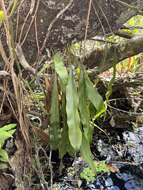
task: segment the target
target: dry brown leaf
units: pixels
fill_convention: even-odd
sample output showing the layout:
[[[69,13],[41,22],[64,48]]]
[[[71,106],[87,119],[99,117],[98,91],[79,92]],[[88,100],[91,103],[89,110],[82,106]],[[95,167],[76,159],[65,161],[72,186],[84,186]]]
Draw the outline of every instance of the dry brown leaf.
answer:
[[[119,172],[119,168],[117,168],[117,166],[111,164],[107,164],[108,169],[112,172],[115,173],[115,172]]]

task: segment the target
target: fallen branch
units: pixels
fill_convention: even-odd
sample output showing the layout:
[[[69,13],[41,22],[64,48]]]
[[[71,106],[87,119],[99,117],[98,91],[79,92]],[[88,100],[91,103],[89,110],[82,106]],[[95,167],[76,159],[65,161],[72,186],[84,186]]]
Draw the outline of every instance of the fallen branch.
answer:
[[[84,60],[84,64],[89,68],[91,69],[96,68],[96,72],[97,74],[109,69],[110,68],[115,64],[116,64],[125,59],[136,55],[142,52],[143,52],[143,35],[138,35],[124,42],[118,44],[114,44],[109,46],[105,46],[104,48],[100,49],[96,49],[86,56]]]

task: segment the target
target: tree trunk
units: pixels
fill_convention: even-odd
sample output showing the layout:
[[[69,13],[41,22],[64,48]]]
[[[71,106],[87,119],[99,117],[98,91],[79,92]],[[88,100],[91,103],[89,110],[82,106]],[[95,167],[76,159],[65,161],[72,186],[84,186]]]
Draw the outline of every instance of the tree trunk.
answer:
[[[143,7],[143,3],[136,2],[131,0],[126,0],[122,1],[118,0],[58,0],[35,0],[37,1],[24,0],[19,6],[19,15],[20,15],[18,27],[17,37],[17,41],[23,45],[23,49],[29,62],[33,62],[37,53],[41,53],[47,49],[52,50],[62,49],[73,42],[84,40],[85,38],[89,39],[95,35],[112,33],[114,31],[118,30],[128,19],[137,14],[140,13]],[[28,13],[29,11],[29,15],[27,19],[25,19]],[[15,18],[15,13],[12,17]],[[23,26],[24,22],[25,24],[24,29]]]

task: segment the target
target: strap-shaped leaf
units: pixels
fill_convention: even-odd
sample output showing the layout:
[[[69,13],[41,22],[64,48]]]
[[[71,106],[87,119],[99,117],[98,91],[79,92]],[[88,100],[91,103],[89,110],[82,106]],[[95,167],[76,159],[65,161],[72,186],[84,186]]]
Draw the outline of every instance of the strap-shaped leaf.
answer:
[[[83,158],[89,165],[93,172],[96,172],[94,163],[93,158],[93,156],[90,149],[90,145],[88,141],[87,140],[87,139],[84,134],[83,132],[82,143],[80,151]]]
[[[67,119],[69,138],[70,142],[72,146],[75,150],[79,150],[80,146],[81,146],[82,138],[82,133],[80,127],[80,119],[79,115],[78,110],[79,97],[78,96],[76,87],[75,82],[73,78],[73,74],[71,69],[70,72],[70,73],[67,86],[66,89],[66,105]]]
[[[104,102],[102,97],[94,86],[92,82],[90,80],[87,74],[85,72],[86,87],[86,91],[88,98],[90,101],[94,106],[97,111],[98,114],[98,112],[103,113],[105,110]]]
[[[84,70],[82,67],[80,71],[79,89],[79,107],[81,122],[83,126],[84,133],[86,134],[86,137],[89,142],[91,142],[93,130],[93,127],[91,127],[90,122],[90,117],[89,104],[89,100],[87,99],[86,86],[86,82],[85,77]]]
[[[52,92],[51,104],[50,115],[50,132],[49,130],[50,134],[50,144],[52,149],[57,149],[59,144],[60,134],[60,123],[59,108],[58,91],[57,81],[57,77],[55,73],[55,76]]]
[[[58,53],[56,53],[53,58],[55,69],[56,72],[61,80],[63,87],[64,89],[66,87],[68,78],[68,73],[66,67],[64,65],[63,59],[61,55]]]
[[[63,126],[62,130],[63,129],[61,133],[61,139],[59,149],[59,153],[61,160],[65,154],[68,153],[70,154],[68,155],[74,155],[74,150],[70,143],[68,133],[67,119],[66,110],[66,98],[64,93],[62,96],[61,116],[62,118],[62,128]]]
[[[16,128],[16,124],[12,123],[7,125],[6,125],[0,128],[0,132],[5,131],[10,132],[12,129],[12,131]]]
[[[89,124],[90,117],[89,112],[89,107],[87,99],[86,87],[86,83],[84,75],[84,73],[83,69],[81,69],[80,74],[79,89],[79,109],[80,111],[81,121],[84,126],[88,126]]]

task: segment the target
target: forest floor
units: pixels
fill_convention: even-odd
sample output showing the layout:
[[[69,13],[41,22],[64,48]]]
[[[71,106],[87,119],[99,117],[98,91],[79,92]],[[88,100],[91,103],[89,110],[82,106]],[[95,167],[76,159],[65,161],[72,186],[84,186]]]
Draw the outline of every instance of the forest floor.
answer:
[[[142,75],[139,74],[131,77],[129,76],[116,80],[113,86],[113,91],[108,106],[106,118],[95,122],[100,127],[95,129],[91,149],[99,169],[95,177],[88,166],[78,154],[73,157],[67,155],[64,157],[62,166],[57,152],[52,153],[50,163],[49,162],[49,147],[43,145],[44,138],[42,144],[36,141],[33,144],[33,157],[36,161],[35,167],[32,173],[32,177],[30,190],[34,190],[49,189],[50,182],[53,190],[76,190],[80,189],[91,190],[133,190],[143,190],[143,117],[142,113],[143,107],[143,89],[141,85],[142,81]],[[10,164],[1,163],[0,168],[0,190],[10,190],[15,189],[22,190],[15,187],[15,179],[16,181],[15,173]],[[17,146],[18,140],[17,136],[18,132],[16,132],[13,138],[9,138],[2,147],[8,152],[11,162],[15,160],[15,156],[17,152]],[[9,107],[6,102],[3,108],[3,115],[0,116],[0,124],[3,125],[12,121],[12,116],[9,110]],[[102,86],[99,86],[99,90],[102,95],[105,96],[106,88],[108,81],[108,79],[102,75]],[[39,118],[36,116],[32,122],[39,123]],[[41,131],[38,132],[42,135]],[[103,167],[107,166],[106,169]]]

